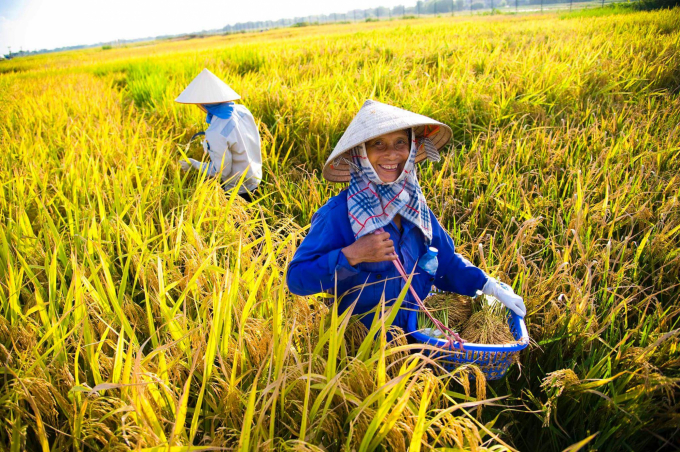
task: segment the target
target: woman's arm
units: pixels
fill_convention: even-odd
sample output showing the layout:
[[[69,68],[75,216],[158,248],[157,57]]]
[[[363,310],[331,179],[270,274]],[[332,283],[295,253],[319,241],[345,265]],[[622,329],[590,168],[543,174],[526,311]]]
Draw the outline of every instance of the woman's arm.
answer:
[[[207,147],[204,148],[209,155],[211,160],[210,166],[208,170],[208,175],[212,176],[221,175],[222,180],[226,180],[229,176],[232,170],[232,156],[227,137],[218,131],[209,129],[206,132],[206,137]]]
[[[196,160],[192,158],[189,158],[188,160],[191,166],[196,169],[200,171],[206,171],[209,176],[213,175],[210,170],[211,164],[210,162],[201,162]]]
[[[484,272],[458,253],[455,252],[455,248],[453,240],[441,226],[438,221],[430,211],[431,222],[433,229],[433,238],[432,245],[439,250],[438,257],[439,264],[434,283],[437,288],[447,291],[469,296],[474,296],[478,290],[482,290],[488,278]]]
[[[346,245],[324,213],[317,212],[313,217],[310,230],[296,251],[293,259],[288,267],[286,278],[289,289],[292,293],[305,296],[332,290],[335,286],[336,278],[340,281],[358,273],[358,269],[350,265],[342,251]]]

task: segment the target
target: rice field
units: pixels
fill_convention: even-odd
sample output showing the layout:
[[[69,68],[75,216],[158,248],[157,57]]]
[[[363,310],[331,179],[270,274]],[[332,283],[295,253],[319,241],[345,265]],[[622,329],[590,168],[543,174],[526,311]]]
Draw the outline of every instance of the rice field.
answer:
[[[0,361],[0,449],[11,451],[183,451],[200,450],[391,451],[468,450],[478,451],[677,450],[680,446],[680,278],[680,8],[591,17],[546,15],[431,18],[309,27],[35,56],[0,62]],[[525,296],[528,326],[533,342],[503,381],[486,383],[473,366],[447,375],[390,325],[390,307],[369,332],[335,309],[332,298],[291,296],[284,283],[284,272],[316,209],[341,188],[320,179],[321,165],[359,107],[369,97],[437,118],[453,127],[454,143],[440,163],[421,166],[420,179],[430,206],[466,257]],[[188,138],[205,127],[203,113],[172,100],[204,66],[229,82],[260,122],[265,172],[259,198],[249,204],[198,173],[181,173],[178,161],[184,156],[202,159],[202,149]]]

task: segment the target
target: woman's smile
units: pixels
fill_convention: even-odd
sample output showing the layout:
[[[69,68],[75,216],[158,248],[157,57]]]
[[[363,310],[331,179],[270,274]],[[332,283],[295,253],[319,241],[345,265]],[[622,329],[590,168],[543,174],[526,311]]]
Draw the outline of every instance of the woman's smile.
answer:
[[[381,168],[386,171],[395,171],[397,170],[399,165],[396,164],[392,165],[379,164],[380,168]]]

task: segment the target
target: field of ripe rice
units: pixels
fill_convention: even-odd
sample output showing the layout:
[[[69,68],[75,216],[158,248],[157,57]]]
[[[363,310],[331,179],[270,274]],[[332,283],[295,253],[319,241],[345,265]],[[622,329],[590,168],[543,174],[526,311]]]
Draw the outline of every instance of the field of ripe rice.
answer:
[[[0,63],[0,449],[11,451],[192,451],[207,447],[244,450],[347,451],[511,450],[534,451],[591,450],[607,451],[678,450],[680,439],[680,9],[592,17],[545,15],[421,19],[299,28],[26,57]],[[486,384],[473,367],[442,376],[401,336],[387,344],[388,317],[367,335],[346,315],[339,315],[330,299],[295,297],[286,290],[283,274],[316,209],[341,188],[320,179],[321,165],[364,100],[369,97],[437,118],[453,127],[454,143],[440,163],[421,165],[420,179],[430,207],[465,256],[524,295],[532,343],[504,380]],[[199,109],[173,103],[173,99],[204,66],[231,84],[260,123],[265,171],[259,198],[250,205],[197,173],[183,174],[177,162],[184,155],[202,159],[200,144],[187,145],[189,137],[207,126]]]

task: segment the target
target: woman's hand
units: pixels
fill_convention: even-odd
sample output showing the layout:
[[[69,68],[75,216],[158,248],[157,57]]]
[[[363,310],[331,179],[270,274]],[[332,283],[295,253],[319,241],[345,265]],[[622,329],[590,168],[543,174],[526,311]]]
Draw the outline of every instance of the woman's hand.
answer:
[[[526,313],[526,309],[522,297],[514,293],[510,287],[505,284],[499,282],[492,277],[488,277],[488,279],[482,290],[483,293],[493,296],[509,309],[521,317],[525,317]]]
[[[355,266],[360,263],[365,262],[379,262],[388,261],[396,259],[396,255],[393,242],[388,232],[369,234],[360,238],[351,245],[341,250],[351,266]]]

